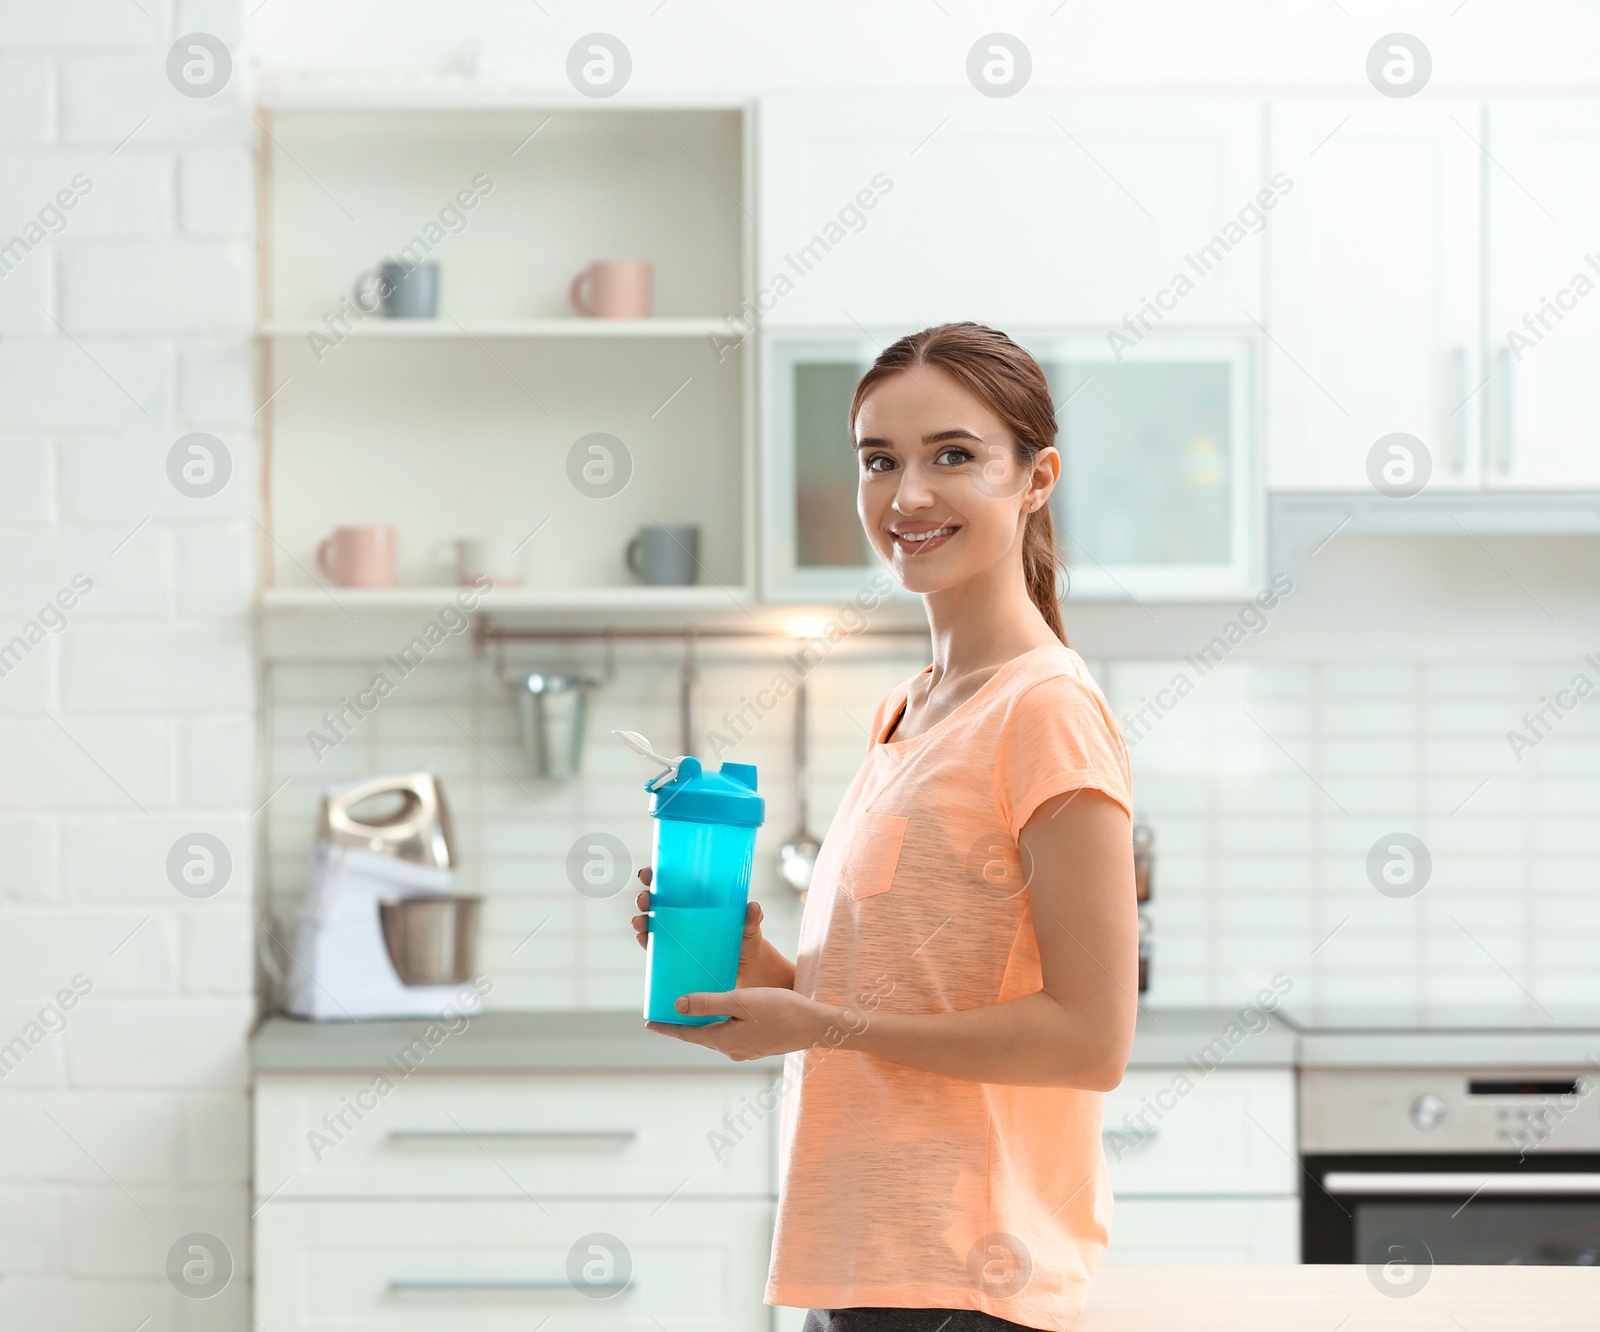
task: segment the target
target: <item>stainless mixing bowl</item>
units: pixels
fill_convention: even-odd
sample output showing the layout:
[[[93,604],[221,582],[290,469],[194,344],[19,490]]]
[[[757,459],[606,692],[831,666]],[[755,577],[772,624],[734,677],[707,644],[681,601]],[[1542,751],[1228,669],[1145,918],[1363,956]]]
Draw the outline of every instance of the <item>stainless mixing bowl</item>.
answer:
[[[401,980],[407,985],[434,985],[462,983],[471,979],[475,972],[478,920],[482,897],[467,895],[425,895],[381,901],[380,908],[381,925],[389,955]]]

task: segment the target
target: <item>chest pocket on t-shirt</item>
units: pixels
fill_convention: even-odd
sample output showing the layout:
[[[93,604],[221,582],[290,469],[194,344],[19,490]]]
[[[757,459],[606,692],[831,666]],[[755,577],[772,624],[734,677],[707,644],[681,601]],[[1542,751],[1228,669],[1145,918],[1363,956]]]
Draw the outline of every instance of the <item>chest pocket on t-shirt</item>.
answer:
[[[842,887],[852,898],[859,900],[885,892],[891,888],[909,821],[909,817],[868,811],[853,830],[841,874]]]

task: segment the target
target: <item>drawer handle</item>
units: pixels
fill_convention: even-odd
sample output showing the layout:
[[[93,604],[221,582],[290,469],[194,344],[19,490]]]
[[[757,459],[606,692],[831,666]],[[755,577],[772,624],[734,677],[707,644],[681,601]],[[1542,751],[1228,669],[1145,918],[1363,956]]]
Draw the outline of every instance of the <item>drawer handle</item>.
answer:
[[[418,1148],[477,1144],[486,1142],[502,1146],[558,1146],[563,1148],[590,1147],[621,1149],[632,1143],[638,1136],[637,1130],[488,1130],[471,1132],[464,1130],[446,1130],[396,1129],[388,1132],[388,1140],[393,1147]]]
[[[387,1288],[389,1296],[396,1299],[517,1298],[537,1297],[563,1294],[590,1297],[602,1292],[607,1296],[622,1293],[633,1288],[631,1278],[625,1281],[587,1284],[581,1293],[567,1280],[531,1281],[497,1281],[475,1280],[451,1281],[388,1281]]]
[[[1147,1142],[1156,1139],[1159,1135],[1159,1130],[1151,1128],[1140,1128],[1136,1129],[1102,1129],[1102,1140],[1125,1145]]]

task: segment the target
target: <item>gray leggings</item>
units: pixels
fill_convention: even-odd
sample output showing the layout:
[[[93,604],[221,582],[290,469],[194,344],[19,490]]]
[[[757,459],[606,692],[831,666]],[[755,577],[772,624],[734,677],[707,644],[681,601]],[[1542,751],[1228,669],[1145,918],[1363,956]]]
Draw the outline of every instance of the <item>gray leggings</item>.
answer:
[[[809,1309],[801,1332],[1035,1332],[1016,1323],[979,1311],[970,1310],[859,1307],[831,1310]]]

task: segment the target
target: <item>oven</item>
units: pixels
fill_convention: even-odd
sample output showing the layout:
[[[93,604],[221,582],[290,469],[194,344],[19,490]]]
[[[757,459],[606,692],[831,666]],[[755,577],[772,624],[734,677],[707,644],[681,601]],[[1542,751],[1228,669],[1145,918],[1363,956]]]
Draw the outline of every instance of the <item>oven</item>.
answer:
[[[1417,1280],[1434,1264],[1600,1265],[1600,1079],[1593,1067],[1531,1070],[1307,1068],[1300,1072],[1302,1262],[1378,1265],[1396,1283]]]

